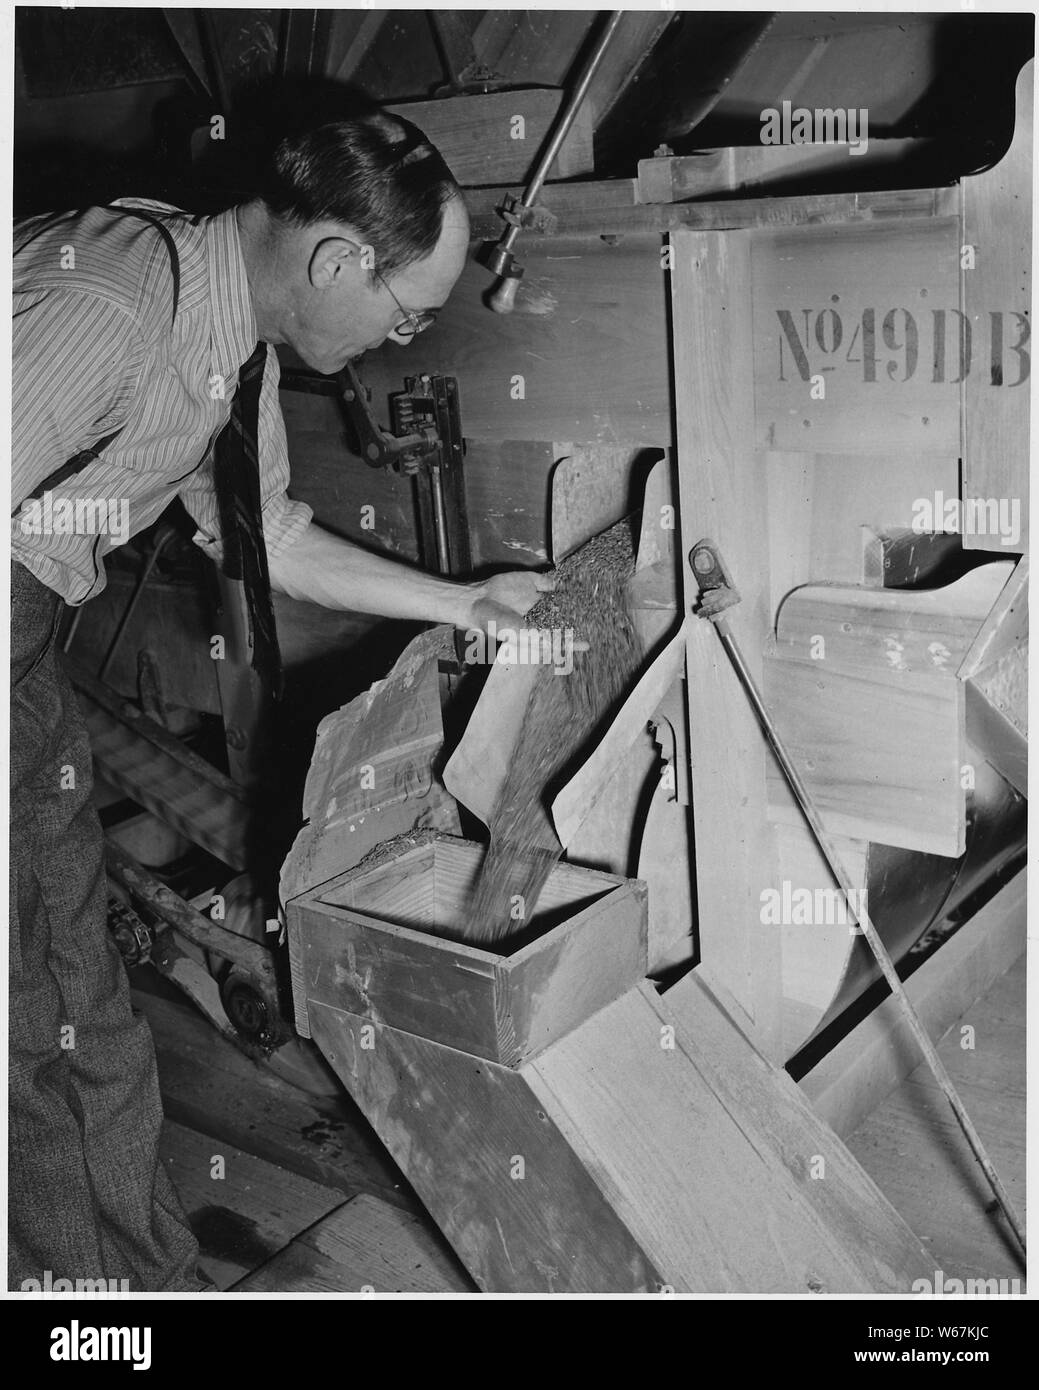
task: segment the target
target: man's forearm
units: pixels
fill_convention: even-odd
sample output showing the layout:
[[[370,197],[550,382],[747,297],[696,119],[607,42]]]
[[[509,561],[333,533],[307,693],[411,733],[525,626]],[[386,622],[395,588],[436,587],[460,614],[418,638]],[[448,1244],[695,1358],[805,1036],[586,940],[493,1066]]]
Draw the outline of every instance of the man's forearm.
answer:
[[[473,596],[469,585],[448,581],[357,546],[311,523],[297,541],[269,562],[272,587],[294,598],[307,600],[329,608],[362,612],[386,617],[466,625],[470,619]]]

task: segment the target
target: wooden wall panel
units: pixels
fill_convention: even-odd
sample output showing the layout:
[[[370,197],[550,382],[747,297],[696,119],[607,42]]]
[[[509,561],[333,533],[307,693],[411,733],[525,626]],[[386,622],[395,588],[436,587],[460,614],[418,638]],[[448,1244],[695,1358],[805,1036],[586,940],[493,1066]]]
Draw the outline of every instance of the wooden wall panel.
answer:
[[[373,391],[373,404],[383,412],[388,393],[401,390],[404,374],[439,373],[457,376],[464,433],[470,440],[576,440],[592,443],[668,446],[672,437],[665,272],[661,269],[660,238],[654,235],[625,236],[611,246],[598,237],[540,239],[526,234],[516,249],[526,269],[514,313],[501,317],[485,306],[483,297],[495,282],[485,267],[470,261],[435,326],[404,350],[391,342],[361,359],[359,373]]]
[[[765,699],[790,756],[797,767],[830,833],[956,858],[964,852],[966,832],[965,796],[959,773],[966,759],[963,686],[952,673],[931,675],[876,670],[868,675],[839,668],[835,662],[793,659],[776,653],[765,662]],[[774,812],[802,824],[802,817],[779,770],[769,769],[769,795]]]
[[[754,309],[755,440],[760,447],[797,452],[874,453],[887,449],[959,456],[958,320],[959,298],[959,225],[952,217],[799,230],[756,239],[752,264]],[[944,349],[935,350],[935,324],[945,328]],[[821,388],[824,399],[812,398]]]

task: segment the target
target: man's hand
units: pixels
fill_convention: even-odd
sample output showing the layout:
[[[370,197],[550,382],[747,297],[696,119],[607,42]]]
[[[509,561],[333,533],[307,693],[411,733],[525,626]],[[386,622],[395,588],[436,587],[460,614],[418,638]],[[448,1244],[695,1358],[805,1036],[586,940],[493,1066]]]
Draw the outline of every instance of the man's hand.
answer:
[[[391,618],[453,624],[457,628],[485,630],[492,620],[500,627],[516,628],[541,594],[555,589],[555,574],[526,570],[508,571],[480,581],[460,582],[429,574],[385,556],[367,551],[311,523],[293,545],[269,557],[272,586],[291,597],[317,603],[332,609],[365,612]]]
[[[517,570],[503,573],[467,585],[468,612],[458,624],[461,628],[486,630],[492,619],[498,628],[517,626],[542,594],[554,590],[556,581],[553,573],[539,573],[529,570]]]

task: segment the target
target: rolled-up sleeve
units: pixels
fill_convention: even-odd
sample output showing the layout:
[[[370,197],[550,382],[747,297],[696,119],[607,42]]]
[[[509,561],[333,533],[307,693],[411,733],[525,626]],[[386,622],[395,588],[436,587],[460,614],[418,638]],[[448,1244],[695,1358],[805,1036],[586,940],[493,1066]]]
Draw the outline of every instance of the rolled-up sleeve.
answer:
[[[268,345],[259,409],[258,434],[262,523],[268,556],[275,556],[283,552],[302,536],[312,518],[312,509],[308,504],[290,498],[287,493],[290,476],[286,434],[278,397],[280,369],[276,351]],[[181,492],[182,500],[199,527],[192,539],[218,564],[222,558],[221,530],[215,488],[211,445],[205,461]]]

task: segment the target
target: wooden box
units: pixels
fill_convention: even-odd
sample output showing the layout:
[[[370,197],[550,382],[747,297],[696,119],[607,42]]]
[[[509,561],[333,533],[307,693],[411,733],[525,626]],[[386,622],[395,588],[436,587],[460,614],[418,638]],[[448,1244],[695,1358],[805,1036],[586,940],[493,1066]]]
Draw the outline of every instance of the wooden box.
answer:
[[[647,969],[647,892],[644,884],[598,871],[559,863],[548,878],[533,919],[516,944],[503,943],[500,950],[468,944],[434,933],[456,929],[484,850],[479,844],[444,836],[397,854],[372,867],[359,866],[305,893],[288,904],[288,928],[297,1029],[308,1037],[307,1004],[323,1003],[375,1024],[383,1024],[516,1068],[629,989]]]

